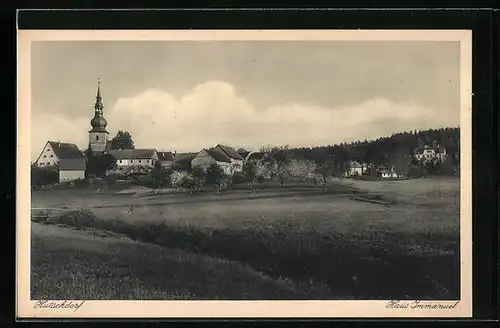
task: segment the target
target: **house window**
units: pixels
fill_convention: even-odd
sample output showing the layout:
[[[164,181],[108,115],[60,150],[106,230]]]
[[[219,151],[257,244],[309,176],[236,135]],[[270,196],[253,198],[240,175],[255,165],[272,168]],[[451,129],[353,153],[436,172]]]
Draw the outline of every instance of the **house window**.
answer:
[[[50,157],[53,157],[53,155],[50,155]]]
[[[46,158],[46,155],[44,155],[43,158]]]
[[[122,163],[122,160],[117,161],[120,163]]]
[[[96,141],[100,140],[99,139],[99,135],[96,135]]]
[[[47,152],[51,150],[49,149],[46,150]]]
[[[141,160],[138,160],[139,163],[141,163]]]

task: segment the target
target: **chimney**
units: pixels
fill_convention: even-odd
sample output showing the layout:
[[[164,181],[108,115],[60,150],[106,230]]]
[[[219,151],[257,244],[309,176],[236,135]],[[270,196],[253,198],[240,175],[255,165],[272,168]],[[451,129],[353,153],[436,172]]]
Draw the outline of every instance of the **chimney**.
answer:
[[[61,143],[59,139],[58,143],[58,147],[60,147]]]

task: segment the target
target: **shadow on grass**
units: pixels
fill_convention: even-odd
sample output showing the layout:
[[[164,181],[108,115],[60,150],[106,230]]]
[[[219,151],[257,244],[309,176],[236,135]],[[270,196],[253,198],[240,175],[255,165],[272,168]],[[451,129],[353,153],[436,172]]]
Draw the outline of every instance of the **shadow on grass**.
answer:
[[[126,235],[131,239],[184,250],[198,254],[214,256],[244,263],[277,279],[291,279],[296,282],[323,285],[327,287],[322,293],[315,293],[319,298],[376,299],[459,299],[459,257],[458,234],[404,233],[393,233],[388,231],[357,234],[325,233],[304,229],[292,221],[268,222],[258,229],[250,228],[242,230],[222,229],[211,231],[203,231],[190,227],[173,226],[162,223],[156,224],[135,224],[122,221],[100,220],[89,211],[82,210],[67,213],[45,223],[64,224],[78,228],[96,228]]]

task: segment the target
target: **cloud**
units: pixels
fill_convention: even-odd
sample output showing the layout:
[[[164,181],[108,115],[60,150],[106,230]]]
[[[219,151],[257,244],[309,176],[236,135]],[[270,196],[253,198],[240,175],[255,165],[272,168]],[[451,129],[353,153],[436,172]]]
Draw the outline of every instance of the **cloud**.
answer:
[[[105,116],[108,122],[108,130],[113,136],[119,130],[130,131],[137,148],[152,148],[182,151],[194,151],[221,143],[239,147],[246,147],[256,149],[263,145],[275,144],[297,146],[322,145],[390,135],[395,132],[453,125],[458,125],[458,110],[455,118],[440,112],[435,108],[426,107],[418,103],[397,103],[385,98],[375,98],[349,107],[323,107],[292,103],[264,108],[257,108],[230,84],[222,81],[209,81],[198,85],[182,97],[176,97],[161,89],[149,89],[133,96],[120,98],[114,105],[105,109]],[[88,144],[87,134],[91,117],[73,119],[57,116],[41,114],[36,117],[38,123],[33,125],[33,153],[37,156],[47,139],[74,142],[84,149]]]

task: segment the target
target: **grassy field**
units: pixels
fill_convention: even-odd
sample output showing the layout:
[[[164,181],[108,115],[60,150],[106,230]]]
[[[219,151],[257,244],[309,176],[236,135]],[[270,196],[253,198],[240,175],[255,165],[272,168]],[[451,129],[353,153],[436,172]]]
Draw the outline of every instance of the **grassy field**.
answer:
[[[53,218],[50,223],[70,225],[66,227],[33,223],[32,240],[32,297],[37,299],[78,297],[88,299],[168,299],[172,298],[207,299],[459,299],[459,181],[455,179],[421,179],[397,181],[365,181],[343,180],[334,181],[326,193],[297,183],[287,183],[284,188],[266,184],[258,191],[234,190],[215,195],[212,191],[191,195],[124,194],[98,193],[85,190],[57,190],[33,192],[32,207],[68,207],[90,208],[91,212],[76,217],[65,215]],[[374,195],[385,201],[385,205],[351,199]]]

